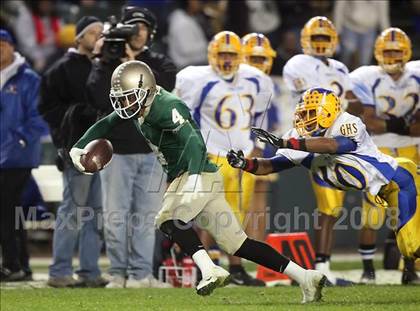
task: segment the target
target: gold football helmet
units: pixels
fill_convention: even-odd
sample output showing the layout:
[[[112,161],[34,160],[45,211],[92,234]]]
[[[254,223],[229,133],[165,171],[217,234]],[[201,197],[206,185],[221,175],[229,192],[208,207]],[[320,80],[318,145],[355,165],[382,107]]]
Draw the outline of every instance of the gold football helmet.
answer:
[[[143,62],[139,61],[129,61],[121,64],[114,70],[111,79],[111,87],[109,96],[113,107],[118,116],[124,119],[129,119],[138,115],[141,109],[149,107],[153,102],[154,98],[158,91],[154,75],[149,66]]]
[[[225,79],[231,79],[237,71],[241,62],[242,54],[241,55],[242,50],[240,38],[233,32],[227,31],[223,31],[216,34],[211,41],[208,46],[208,59],[209,63],[213,69],[217,73]]]
[[[318,87],[311,88],[304,92],[296,108],[294,126],[300,136],[309,136],[316,135],[319,131],[331,127],[333,123],[341,112],[341,106],[340,101],[333,91]]]
[[[273,58],[276,57],[276,52],[272,48],[269,39],[262,34],[258,33],[251,33],[246,35],[242,38],[243,54],[245,63],[259,69],[265,73],[270,74],[273,62]]]
[[[399,72],[403,70],[404,66],[410,59],[412,54],[412,50],[410,38],[406,34],[405,32],[398,28],[393,28],[393,27],[385,30],[379,35],[376,41],[375,45],[374,54],[376,59],[378,63],[386,72],[390,73],[394,73]]]
[[[335,52],[338,42],[338,36],[335,27],[331,21],[327,18],[323,16],[317,16],[310,19],[305,25],[302,29],[301,34],[301,46],[304,53],[309,55],[316,56],[320,56],[331,57]]]

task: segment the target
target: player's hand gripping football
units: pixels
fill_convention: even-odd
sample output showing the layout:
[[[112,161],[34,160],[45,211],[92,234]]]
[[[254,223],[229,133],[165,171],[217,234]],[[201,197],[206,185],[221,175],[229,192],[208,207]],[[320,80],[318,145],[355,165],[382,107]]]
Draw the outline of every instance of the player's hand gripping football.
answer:
[[[76,169],[81,172],[87,174],[91,174],[93,173],[88,173],[85,168],[81,163],[81,157],[89,152],[87,150],[73,147],[70,151],[69,153],[73,163]]]
[[[180,202],[182,204],[190,204],[204,195],[201,175],[197,174],[193,174],[188,176],[188,178],[181,191],[182,193],[182,198]]]
[[[276,137],[276,136],[260,128],[258,128],[252,127],[251,129],[252,133],[256,135],[257,138],[261,141],[265,143],[268,143],[272,145],[277,148],[285,148],[285,141],[281,138]]]
[[[226,157],[228,162],[232,167],[240,169],[244,169],[246,166],[246,160],[244,154],[242,150],[235,151],[231,149],[227,154]]]

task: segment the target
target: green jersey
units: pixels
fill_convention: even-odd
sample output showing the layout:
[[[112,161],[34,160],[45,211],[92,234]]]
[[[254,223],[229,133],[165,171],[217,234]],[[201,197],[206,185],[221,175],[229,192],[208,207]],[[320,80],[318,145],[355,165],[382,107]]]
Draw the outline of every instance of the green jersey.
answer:
[[[124,122],[134,122],[139,134],[143,135],[171,180],[187,171],[191,174],[198,174],[202,172],[214,172],[218,169],[216,165],[210,162],[207,156],[207,151],[205,143],[198,127],[191,117],[188,107],[176,96],[161,88],[155,98],[147,115],[141,124],[140,119],[122,119],[114,112],[102,119],[98,121],[90,128],[86,132],[74,146],[78,148],[83,148],[91,141],[100,138],[106,138],[115,126]]]

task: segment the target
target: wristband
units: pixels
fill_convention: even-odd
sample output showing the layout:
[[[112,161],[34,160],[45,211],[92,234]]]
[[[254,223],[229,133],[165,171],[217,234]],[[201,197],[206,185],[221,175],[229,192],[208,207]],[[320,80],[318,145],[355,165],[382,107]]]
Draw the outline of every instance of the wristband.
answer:
[[[409,128],[406,124],[403,118],[392,118],[388,120],[385,120],[386,126],[386,130],[389,132],[395,133],[401,135],[409,135]]]
[[[305,139],[301,139],[291,138],[287,140],[286,144],[287,148],[297,150],[303,151],[307,151],[306,145],[306,141]]]
[[[246,159],[245,167],[242,169],[244,170],[251,173],[255,173],[258,169],[258,162],[257,158],[254,158],[250,159]]]

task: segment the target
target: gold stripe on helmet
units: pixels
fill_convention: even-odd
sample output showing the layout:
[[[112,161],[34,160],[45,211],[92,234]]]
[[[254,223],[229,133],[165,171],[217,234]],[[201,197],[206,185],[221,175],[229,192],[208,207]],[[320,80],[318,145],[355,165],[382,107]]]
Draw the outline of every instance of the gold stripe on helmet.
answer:
[[[337,32],[333,24],[327,17],[321,16],[317,16],[310,19],[305,25],[301,31],[301,46],[304,54],[315,56],[321,56],[330,57],[334,54],[338,44],[338,37]],[[315,41],[316,36],[325,36],[330,40],[326,41]]]
[[[411,58],[412,52],[411,41],[404,31],[398,28],[393,27],[385,29],[378,37],[375,43],[374,55],[378,63],[386,72],[391,73],[395,73],[403,70],[404,66]],[[401,51],[401,53],[391,53],[387,55],[386,51]]]
[[[234,32],[228,31],[223,31],[216,34],[211,41],[208,46],[208,60],[210,65],[216,73],[220,75],[225,78],[229,78],[233,76],[237,71],[241,62],[242,58],[242,48],[240,38]],[[233,61],[227,62],[220,57],[220,53],[230,53],[238,55]]]
[[[276,52],[272,49],[271,44],[268,38],[262,34],[258,33],[251,33],[246,35],[242,38],[243,54],[245,63],[259,69],[265,73],[270,74],[273,62],[273,58],[276,57]],[[262,59],[257,61],[257,58],[264,58]]]

